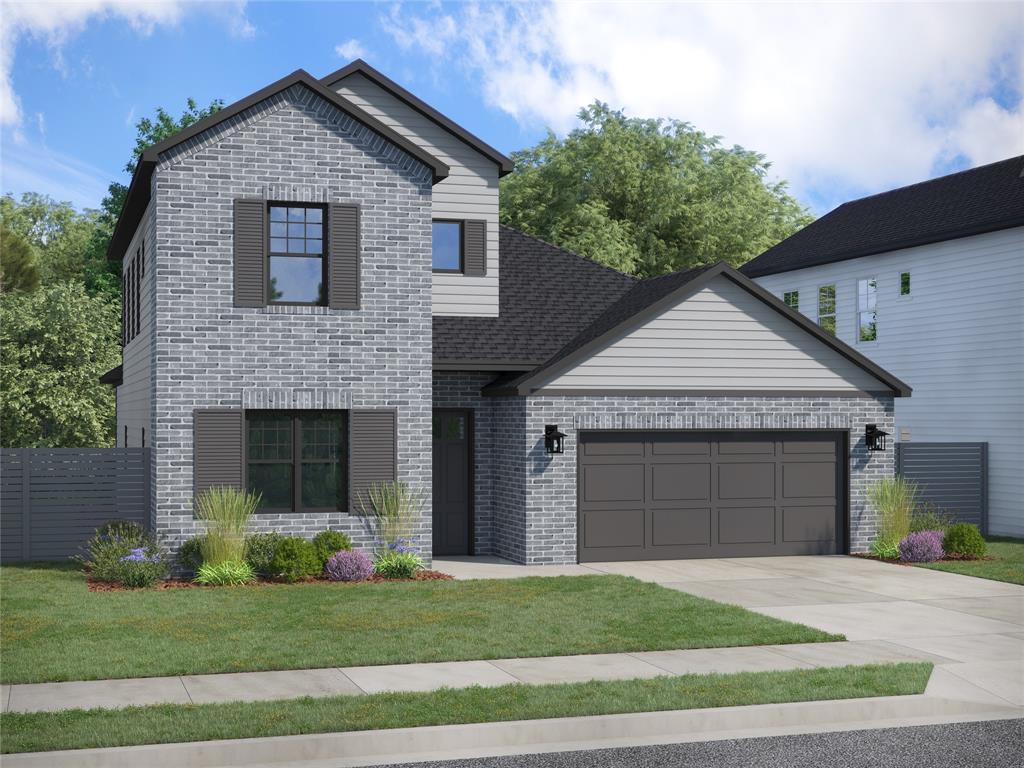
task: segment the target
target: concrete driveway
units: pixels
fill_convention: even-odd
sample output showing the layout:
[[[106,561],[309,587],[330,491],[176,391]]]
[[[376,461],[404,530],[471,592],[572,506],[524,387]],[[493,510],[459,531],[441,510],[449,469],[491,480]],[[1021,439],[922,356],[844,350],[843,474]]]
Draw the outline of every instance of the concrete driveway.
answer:
[[[494,558],[436,559],[434,567],[460,578],[504,578],[531,575],[621,574],[831,632],[844,634],[848,639],[891,648],[895,657],[907,649],[930,655],[936,667],[929,690],[946,690],[960,699],[999,700],[1019,707],[1024,706],[1024,586],[846,556],[682,560],[525,567]]]

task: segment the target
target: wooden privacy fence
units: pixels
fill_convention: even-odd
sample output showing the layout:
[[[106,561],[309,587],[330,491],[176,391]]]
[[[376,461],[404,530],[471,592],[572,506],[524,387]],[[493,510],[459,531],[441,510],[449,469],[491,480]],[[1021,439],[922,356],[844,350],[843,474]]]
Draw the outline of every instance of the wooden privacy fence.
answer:
[[[0,449],[0,562],[65,559],[80,552],[79,548],[103,522],[114,519],[130,520],[149,527],[149,448],[96,448],[92,449]]]
[[[918,485],[921,499],[952,515],[957,521],[976,524],[983,534],[988,532],[988,489],[987,485],[988,447],[987,442],[920,442],[896,443],[896,470],[898,474]]]

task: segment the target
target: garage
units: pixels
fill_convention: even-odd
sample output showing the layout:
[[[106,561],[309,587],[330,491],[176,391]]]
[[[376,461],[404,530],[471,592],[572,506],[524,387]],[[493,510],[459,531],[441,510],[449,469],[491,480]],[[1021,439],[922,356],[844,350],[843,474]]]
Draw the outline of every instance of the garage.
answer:
[[[747,431],[725,432],[650,431],[646,432],[581,432],[578,459],[578,553],[580,562],[719,557],[830,554],[844,552],[846,437],[844,432]]]

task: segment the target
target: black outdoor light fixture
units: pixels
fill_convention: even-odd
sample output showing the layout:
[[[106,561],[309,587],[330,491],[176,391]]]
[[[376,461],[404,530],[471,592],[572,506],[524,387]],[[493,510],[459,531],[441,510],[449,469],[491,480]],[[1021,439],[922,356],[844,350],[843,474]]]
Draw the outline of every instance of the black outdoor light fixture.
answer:
[[[867,424],[865,430],[865,442],[869,451],[882,451],[886,450],[888,432],[878,429],[876,424]]]
[[[544,436],[546,452],[550,454],[560,454],[564,452],[564,440],[566,434],[558,430],[558,425],[545,425],[544,432]]]

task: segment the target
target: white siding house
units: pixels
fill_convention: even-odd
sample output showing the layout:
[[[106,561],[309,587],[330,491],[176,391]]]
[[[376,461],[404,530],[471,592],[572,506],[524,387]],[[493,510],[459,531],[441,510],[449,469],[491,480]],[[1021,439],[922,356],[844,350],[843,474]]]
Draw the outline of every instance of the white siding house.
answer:
[[[756,281],[781,299],[798,293],[799,311],[818,321],[818,290],[835,285],[835,335],[913,387],[913,397],[895,400],[896,439],[933,442],[987,441],[989,445],[989,530],[994,534],[1024,536],[1024,226],[756,277]],[[876,280],[876,340],[862,341],[858,332],[859,282]]]

